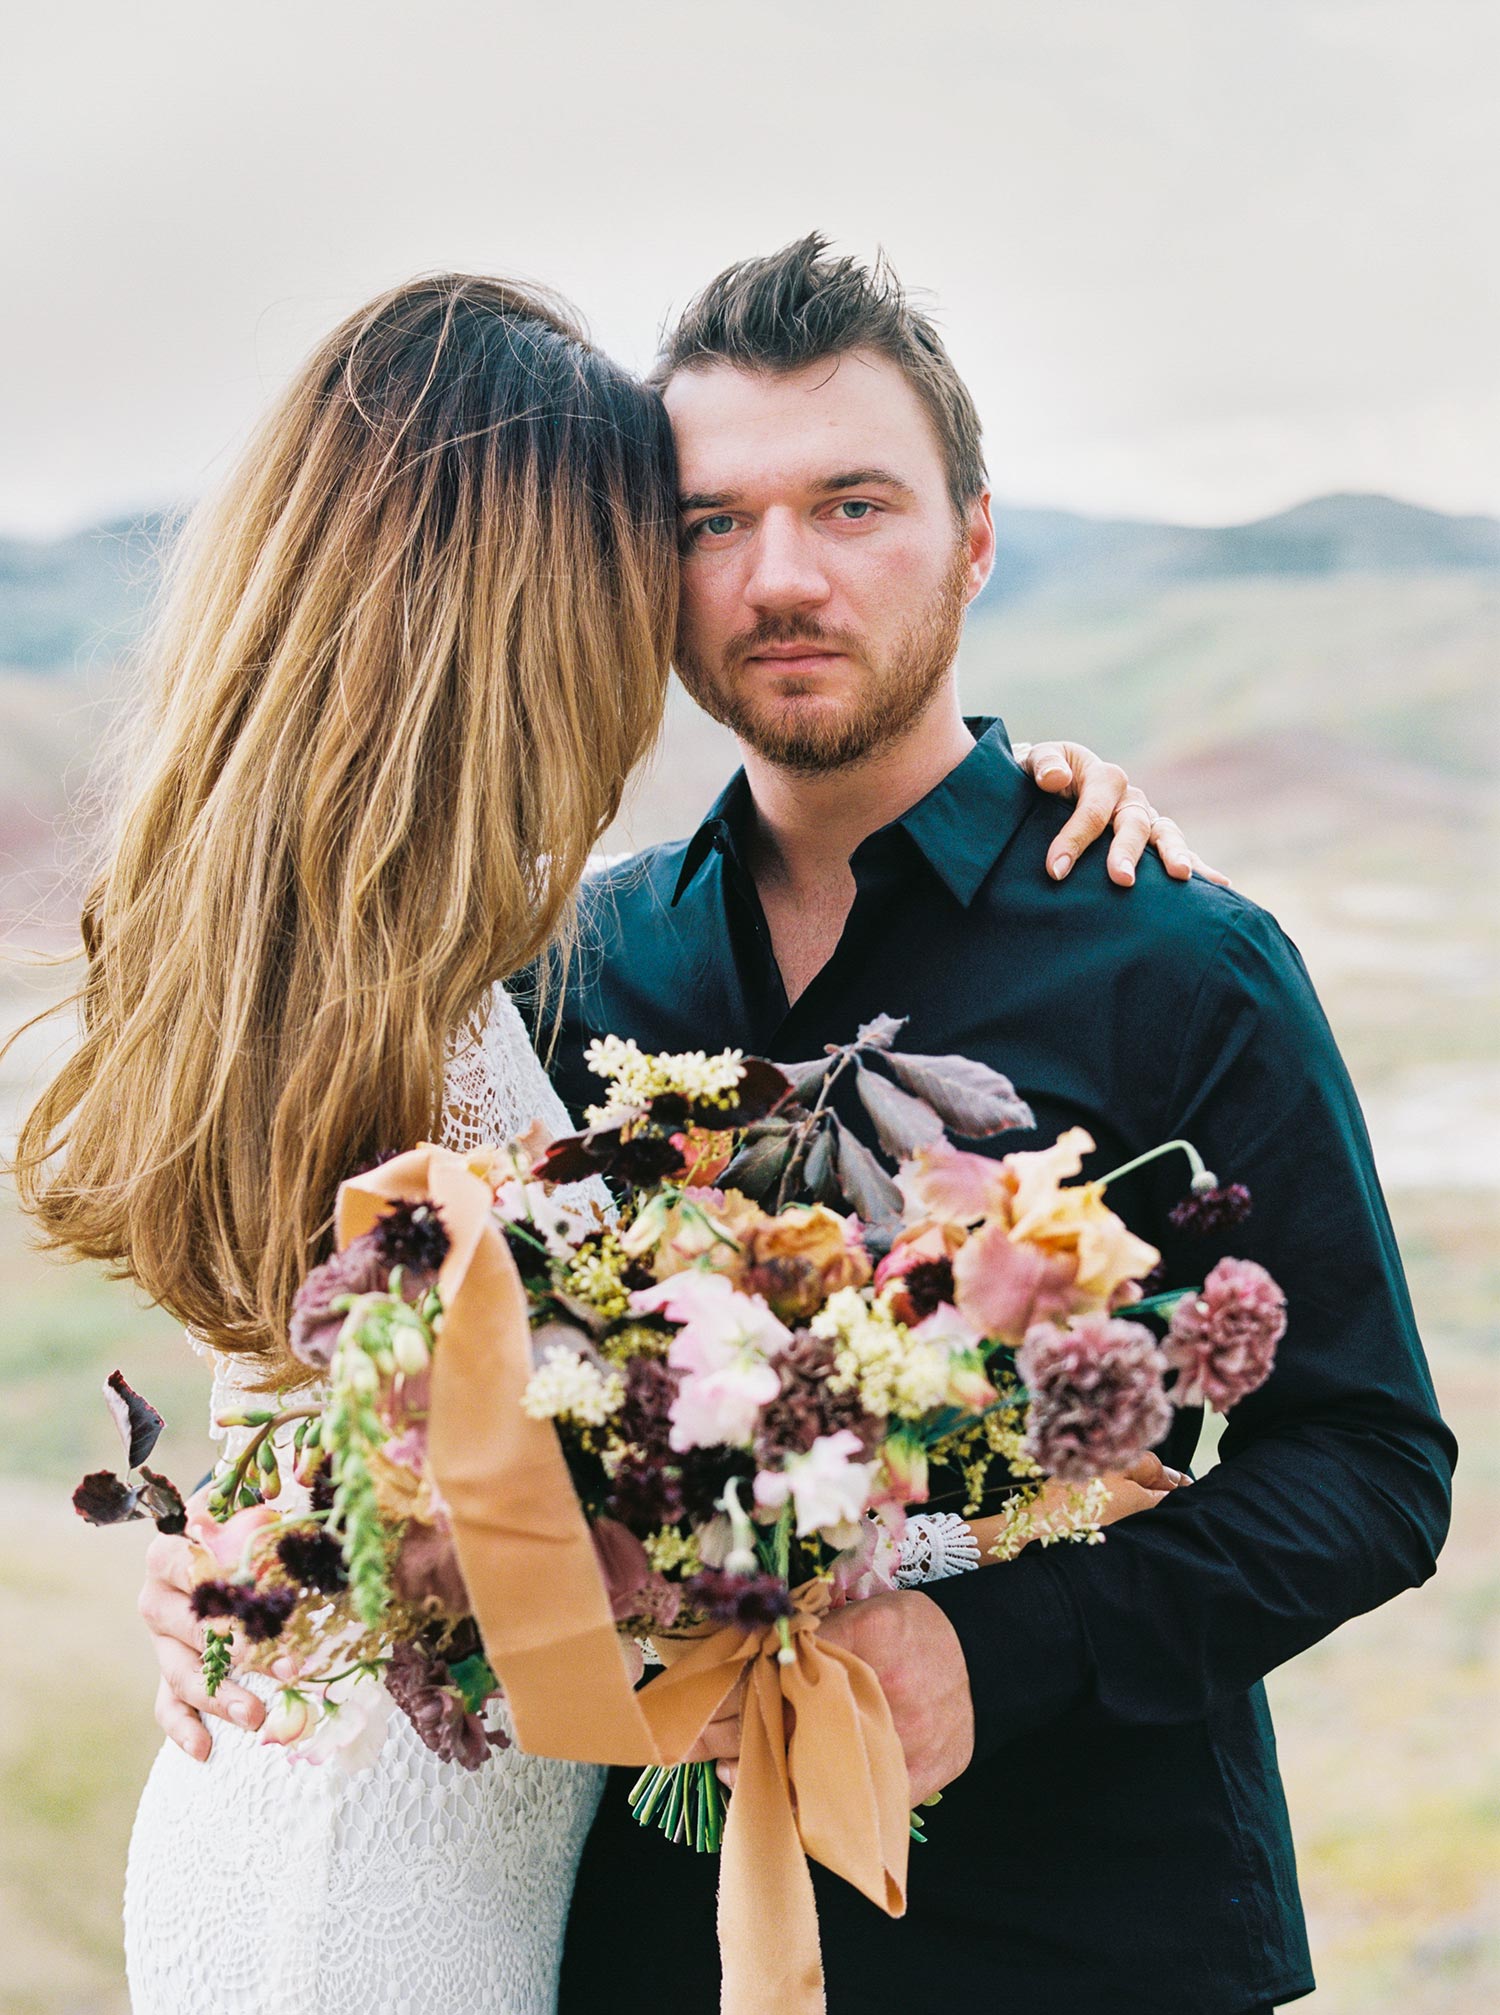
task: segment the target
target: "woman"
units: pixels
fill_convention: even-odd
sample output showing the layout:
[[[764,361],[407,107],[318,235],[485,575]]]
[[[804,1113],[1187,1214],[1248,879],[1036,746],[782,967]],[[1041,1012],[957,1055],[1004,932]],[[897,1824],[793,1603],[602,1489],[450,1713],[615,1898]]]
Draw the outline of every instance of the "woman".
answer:
[[[114,1265],[185,1322],[214,1365],[214,1413],[307,1375],[284,1346],[291,1299],[302,1274],[326,1252],[336,1184],[394,1147],[433,1136],[458,1147],[567,1121],[501,983],[568,938],[573,899],[588,856],[660,723],[676,610],[676,501],[670,432],[659,399],[593,349],[558,302],[502,281],[451,275],[395,289],[333,331],[280,401],[223,493],[183,538],[150,660],[154,680],[141,765],[110,859],[84,909],[83,1041],[24,1124],[17,1163],[23,1197],[52,1243]],[[536,2015],[553,2007],[562,1922],[602,1772],[503,1750],[476,1774],[434,1755],[397,1714],[375,1765],[361,1775],[291,1764],[283,1751],[217,1719],[208,1769],[168,1743],[151,1772],[133,1837],[126,1900],[127,1960],[136,2015],[353,2009]]]

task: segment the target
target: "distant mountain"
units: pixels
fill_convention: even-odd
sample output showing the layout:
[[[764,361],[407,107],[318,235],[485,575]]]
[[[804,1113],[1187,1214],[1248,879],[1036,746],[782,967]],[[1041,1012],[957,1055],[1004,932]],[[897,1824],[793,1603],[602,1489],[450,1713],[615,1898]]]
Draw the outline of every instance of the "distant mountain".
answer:
[[[164,513],[105,523],[53,541],[0,540],[0,667],[47,672],[76,669],[81,661],[110,660],[121,655],[134,641],[159,574],[160,551],[171,521]]]
[[[1226,527],[1189,527],[1141,521],[1094,519],[1067,512],[1000,506],[995,513],[999,556],[985,602],[1011,601],[1038,592],[1065,595],[1147,591],[1179,582],[1271,574],[1294,575],[1500,569],[1500,521],[1481,516],[1455,517],[1380,495],[1340,494],[1314,499],[1262,520]]]
[[[1500,521],[1484,517],[1454,517],[1378,495],[1335,495],[1312,500],[1252,524],[1207,528],[1087,517],[1069,512],[1002,506],[996,511],[1000,558],[983,602],[990,608],[1036,596],[1085,599],[1146,593],[1181,583],[1266,575],[1325,576],[1355,572],[1396,573],[1500,570]],[[0,666],[46,674],[113,659],[133,642],[154,583],[160,550],[170,535],[170,518],[160,514],[112,522],[49,543],[0,539]]]

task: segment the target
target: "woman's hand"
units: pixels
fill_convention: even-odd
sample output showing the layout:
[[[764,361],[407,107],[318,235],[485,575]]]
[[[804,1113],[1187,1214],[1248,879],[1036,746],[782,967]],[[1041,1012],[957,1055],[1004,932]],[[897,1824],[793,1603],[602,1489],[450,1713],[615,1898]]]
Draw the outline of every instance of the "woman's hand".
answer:
[[[1166,1468],[1154,1454],[1147,1454],[1126,1471],[1108,1474],[1101,1479],[1108,1493],[1108,1502],[1099,1524],[1106,1526],[1159,1504],[1167,1495],[1190,1485],[1192,1480],[1187,1474]],[[1001,1514],[970,1521],[970,1527],[979,1545],[981,1566],[997,1563],[989,1550],[1006,1522]],[[1050,1479],[1032,1509],[1035,1516],[1046,1517],[1051,1510],[1065,1508],[1071,1487]]]
[[[139,1612],[148,1629],[161,1674],[154,1714],[163,1732],[194,1760],[206,1761],[212,1748],[204,1717],[213,1714],[250,1730],[259,1726],[265,1715],[265,1705],[254,1693],[226,1679],[210,1697],[200,1666],[205,1632],[192,1607],[191,1548],[186,1537],[157,1534],[146,1554],[146,1576],[138,1601]],[[207,1499],[206,1489],[187,1501],[190,1510],[198,1509]]]
[[[1076,810],[1052,844],[1047,865],[1052,878],[1062,880],[1077,859],[1112,825],[1114,831],[1107,862],[1109,877],[1122,887],[1134,885],[1136,865],[1148,845],[1155,847],[1170,877],[1185,881],[1195,874],[1220,886],[1231,886],[1227,877],[1201,860],[1189,847],[1176,821],[1157,813],[1139,787],[1131,785],[1124,770],[1077,743],[1048,741],[1036,745],[1016,744],[1013,750],[1017,760],[1041,789],[1076,801]]]

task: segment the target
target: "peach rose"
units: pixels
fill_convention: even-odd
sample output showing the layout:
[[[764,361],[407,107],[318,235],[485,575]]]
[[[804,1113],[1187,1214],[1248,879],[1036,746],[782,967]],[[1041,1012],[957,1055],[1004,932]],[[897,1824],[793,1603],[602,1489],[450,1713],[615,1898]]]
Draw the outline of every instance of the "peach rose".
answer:
[[[813,1315],[830,1295],[846,1287],[861,1287],[871,1279],[871,1262],[851,1221],[821,1204],[795,1205],[775,1217],[763,1217],[744,1232],[740,1285],[745,1293],[760,1294],[782,1319],[797,1321]]]

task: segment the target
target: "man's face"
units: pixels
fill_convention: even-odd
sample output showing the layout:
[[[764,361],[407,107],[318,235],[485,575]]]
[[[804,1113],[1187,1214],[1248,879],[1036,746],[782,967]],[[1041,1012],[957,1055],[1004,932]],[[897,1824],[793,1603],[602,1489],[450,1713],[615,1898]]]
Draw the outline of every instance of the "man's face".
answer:
[[[749,372],[725,363],[679,372],[664,391],[677,446],[684,550],[677,670],[694,699],[760,755],[783,768],[807,772],[841,768],[894,741],[925,713],[949,676],[966,607],[987,577],[994,547],[987,497],[957,522],[934,424],[900,368],[878,354],[858,350],[787,374]]]

